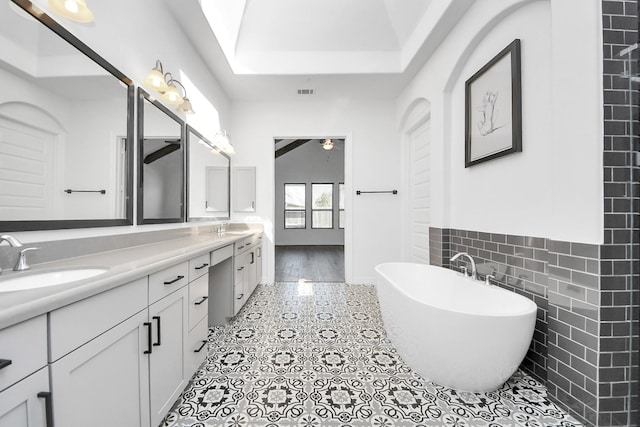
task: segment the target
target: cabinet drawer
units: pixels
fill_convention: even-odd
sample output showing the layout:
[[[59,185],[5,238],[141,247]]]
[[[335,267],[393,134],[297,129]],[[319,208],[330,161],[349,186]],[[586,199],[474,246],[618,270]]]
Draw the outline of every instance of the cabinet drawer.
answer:
[[[145,277],[85,299],[53,311],[50,313],[51,353],[51,361],[56,361],[61,357],[84,344],[147,307],[147,277]]]
[[[188,281],[191,282],[204,274],[208,272],[208,268],[210,264],[210,255],[211,254],[207,253],[192,259],[188,261],[189,267],[189,276]]]
[[[219,263],[230,257],[234,255],[234,249],[233,245],[229,245],[211,252],[210,265],[214,266]]]
[[[188,283],[189,266],[187,261],[183,262],[153,274],[149,275],[149,304],[152,304],[165,296],[175,291]]]
[[[0,366],[4,366],[0,370],[0,390],[4,389],[43,367],[47,364],[47,333],[46,314],[34,318],[0,330]]]
[[[208,313],[208,296],[209,274],[202,276],[189,284],[189,331]]]
[[[186,366],[185,368],[187,376],[191,376],[200,366],[205,360],[208,350],[207,340],[208,334],[208,317],[204,316],[189,333],[187,342],[185,360]]]
[[[250,245],[253,246],[261,243],[262,241],[262,233],[257,233],[250,236],[251,242],[250,240]]]
[[[257,236],[255,235],[251,235],[240,240],[235,243],[235,255],[241,254],[245,252],[250,249],[250,248],[254,243],[254,236]]]

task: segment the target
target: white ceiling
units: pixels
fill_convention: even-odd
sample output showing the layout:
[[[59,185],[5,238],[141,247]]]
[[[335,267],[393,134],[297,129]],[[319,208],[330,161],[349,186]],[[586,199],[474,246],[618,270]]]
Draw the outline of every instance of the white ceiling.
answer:
[[[333,98],[354,95],[377,98],[395,97],[426,61],[449,31],[472,4],[473,0],[164,0],[169,9],[216,76],[231,99],[295,99],[298,89],[315,89],[315,96]]]

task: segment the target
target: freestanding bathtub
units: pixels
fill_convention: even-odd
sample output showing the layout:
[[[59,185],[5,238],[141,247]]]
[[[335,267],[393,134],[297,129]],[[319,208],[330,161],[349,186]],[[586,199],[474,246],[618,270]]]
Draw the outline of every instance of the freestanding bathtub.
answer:
[[[402,358],[410,367],[426,379],[458,390],[474,392],[485,392],[497,389],[516,371],[527,352],[535,326],[537,307],[534,302],[521,295],[465,277],[460,273],[444,268],[414,263],[386,263],[375,266],[378,280],[376,287],[385,328],[388,336]]]

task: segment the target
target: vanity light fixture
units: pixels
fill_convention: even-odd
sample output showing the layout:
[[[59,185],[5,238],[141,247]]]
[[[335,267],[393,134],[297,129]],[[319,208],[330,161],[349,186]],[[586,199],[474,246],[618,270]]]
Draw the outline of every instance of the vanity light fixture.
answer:
[[[160,60],[156,60],[155,66],[148,74],[144,81],[145,86],[161,94],[164,101],[170,104],[178,106],[176,111],[187,114],[195,114],[192,105],[188,98],[186,89],[182,83],[174,78],[169,72],[164,73],[163,66]],[[184,93],[184,97],[178,89],[179,85]]]
[[[89,23],[94,20],[94,16],[92,12],[88,7],[85,0],[48,0],[48,4],[55,12],[64,17],[71,20],[82,23]]]
[[[325,139],[323,143],[322,144],[322,148],[327,151],[333,149],[333,148],[335,144],[331,139]]]
[[[193,114],[195,113],[192,107],[191,101],[187,98],[186,94],[186,90],[185,92],[185,96],[184,96],[182,104],[181,104],[177,107],[177,111],[182,112],[186,114]]]
[[[229,136],[226,131],[221,129],[215,135],[213,139],[214,144],[222,149],[226,153],[230,155],[235,155],[235,150],[232,144]]]
[[[145,86],[155,91],[162,93],[167,90],[168,87],[166,83],[162,64],[160,60],[156,60],[156,64],[154,68],[150,71],[144,81]]]
[[[184,89],[183,85],[178,81],[173,79],[170,73],[166,73],[164,76],[169,78],[167,82],[167,88],[162,94],[162,98],[168,103],[174,105],[179,105],[183,103],[185,99],[181,95],[176,86],[177,83]]]

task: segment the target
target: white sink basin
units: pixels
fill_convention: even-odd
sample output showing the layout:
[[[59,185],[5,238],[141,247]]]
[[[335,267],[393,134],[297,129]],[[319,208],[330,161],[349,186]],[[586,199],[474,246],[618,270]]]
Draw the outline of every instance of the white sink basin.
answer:
[[[64,284],[96,276],[106,272],[106,268],[76,268],[71,269],[33,273],[25,273],[25,275],[18,274],[14,275],[7,279],[0,278],[0,292],[27,290]]]

